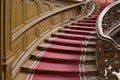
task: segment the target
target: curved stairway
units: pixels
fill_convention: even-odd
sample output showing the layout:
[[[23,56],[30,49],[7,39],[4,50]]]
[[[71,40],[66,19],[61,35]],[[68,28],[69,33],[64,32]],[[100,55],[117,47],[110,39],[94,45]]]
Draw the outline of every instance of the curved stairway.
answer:
[[[95,29],[96,20],[100,11],[98,10],[90,17],[76,23],[72,23],[72,24],[68,26],[64,26],[63,28],[59,29],[57,33],[53,33],[50,38],[45,39],[45,42],[42,44],[38,45],[38,49],[32,53],[31,52],[30,59],[23,64],[21,69],[21,73],[14,79],[17,80],[97,80],[97,71],[95,55],[96,51],[97,37]]]

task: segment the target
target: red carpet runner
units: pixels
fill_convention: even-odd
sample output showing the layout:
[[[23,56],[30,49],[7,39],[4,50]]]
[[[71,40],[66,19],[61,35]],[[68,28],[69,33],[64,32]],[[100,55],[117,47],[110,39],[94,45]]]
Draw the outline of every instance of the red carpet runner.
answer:
[[[68,30],[68,28],[63,29],[64,32],[62,33],[56,33],[57,37],[50,40],[51,42],[51,44],[48,44],[44,45],[44,48],[48,50],[46,51],[42,51],[39,56],[36,56],[41,60],[34,63],[36,64],[33,65],[33,69],[32,69],[34,73],[33,75],[29,75],[28,78],[28,80],[83,80],[80,78],[85,76],[80,75],[80,73],[84,73],[85,69],[84,69],[79,66],[83,65],[81,63],[82,60],[83,62],[84,58],[82,58],[82,53],[84,49],[82,48],[84,44],[87,39],[87,38],[91,33],[95,31],[95,23],[98,16],[99,15],[95,15],[95,16],[82,22],[76,23],[78,24],[73,24]]]

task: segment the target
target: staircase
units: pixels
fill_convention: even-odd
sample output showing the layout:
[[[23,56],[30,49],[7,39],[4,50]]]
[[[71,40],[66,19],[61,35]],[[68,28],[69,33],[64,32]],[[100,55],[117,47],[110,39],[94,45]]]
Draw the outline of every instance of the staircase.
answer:
[[[22,66],[21,68],[21,72],[16,76],[14,80],[97,80],[97,75],[96,58],[96,54],[95,56],[96,51],[97,37],[95,29],[96,20],[98,16],[99,11],[97,11],[91,16],[81,21],[79,21],[75,23],[71,23],[71,25],[65,26],[58,30],[58,32],[56,33],[51,34],[51,37],[44,40],[44,43],[38,45],[37,50],[36,50],[30,55],[30,59],[25,62]]]

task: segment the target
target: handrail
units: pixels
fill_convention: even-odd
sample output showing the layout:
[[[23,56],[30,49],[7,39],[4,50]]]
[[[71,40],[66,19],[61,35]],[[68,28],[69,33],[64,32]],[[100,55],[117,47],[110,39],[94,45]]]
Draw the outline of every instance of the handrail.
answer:
[[[110,36],[106,35],[105,34],[103,31],[102,24],[103,18],[107,12],[108,11],[113,7],[118,4],[120,4],[120,1],[117,1],[113,3],[108,6],[102,11],[97,20],[97,26],[96,24],[97,28],[96,26],[97,33],[99,38],[105,39],[109,39],[116,47],[116,48],[120,49],[120,45],[117,44]]]
[[[97,20],[96,29],[98,37],[97,51],[96,58],[97,56],[97,60],[96,63],[97,61],[98,75],[98,79],[101,80],[120,80],[120,75],[119,77],[120,71],[119,72],[120,66],[120,45],[116,43],[114,39],[111,36],[112,33],[113,35],[113,31],[116,29],[120,29],[120,28],[118,28],[120,24],[119,22],[120,20],[118,20],[117,24],[116,23],[114,19],[113,15],[115,16],[116,15],[112,13],[114,13],[114,10],[119,9],[115,7],[118,7],[120,5],[120,1],[117,1],[113,3],[108,6],[102,11]],[[120,15],[115,18],[119,19]],[[111,25],[108,24],[113,24]],[[111,18],[112,16],[113,18]],[[107,21],[109,22],[106,22]]]

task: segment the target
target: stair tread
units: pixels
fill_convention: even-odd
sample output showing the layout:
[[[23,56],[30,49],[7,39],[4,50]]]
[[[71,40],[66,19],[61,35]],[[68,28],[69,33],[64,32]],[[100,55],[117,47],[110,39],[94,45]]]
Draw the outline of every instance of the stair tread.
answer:
[[[12,80],[26,80],[29,74],[22,72],[21,72]]]
[[[72,25],[76,25],[83,26],[88,26],[91,27],[89,26],[95,27],[96,24],[95,23],[87,22],[73,22]],[[91,19],[92,19],[92,18],[91,17]]]
[[[22,80],[26,80],[28,75],[29,75],[29,74],[21,72],[22,73],[20,73],[13,79],[16,80],[21,80],[22,77]]]
[[[89,35],[91,33],[91,31],[86,31],[86,30],[77,30],[77,29],[70,29],[70,28],[68,29],[68,28],[65,28],[65,29],[60,29],[59,31],[64,32],[64,33],[72,33],[72,34],[78,34],[79,35],[79,34],[86,34]],[[94,33],[96,33],[96,31],[94,31]],[[92,32],[93,32],[93,31]]]
[[[58,44],[63,45],[76,46],[83,46],[84,44],[83,45],[83,40],[75,40],[71,39],[59,38],[49,38],[45,39],[46,44],[47,43]],[[89,41],[87,44],[88,48],[90,46],[96,46],[97,42],[95,41]]]
[[[36,62],[33,60],[28,60],[21,66],[24,67],[32,67],[32,65]]]
[[[79,80],[79,75],[77,76],[68,76],[62,75],[64,76],[58,75],[44,74],[35,74],[34,77],[35,80],[43,79],[44,80],[45,79],[46,80],[50,79],[48,80],[54,80],[52,79],[59,80]],[[33,75],[34,74],[21,73],[20,73],[13,79],[16,80],[21,80],[22,77],[22,80],[26,80],[27,78],[31,78],[27,76],[29,75]],[[83,76],[87,78],[87,80],[98,80],[96,76]],[[35,77],[36,76],[38,77]]]
[[[81,35],[73,34],[63,33],[65,34],[61,33],[53,33],[52,35],[57,37],[70,39],[78,40],[82,40],[83,38],[83,40],[88,38],[84,36],[86,35]]]
[[[59,49],[59,50],[70,50],[70,51],[78,51],[78,52],[81,51],[81,48],[80,47],[74,47],[75,46],[57,45],[57,44],[43,43],[43,44],[38,45],[38,47],[42,48]],[[86,50],[86,52],[88,51],[88,52],[91,52],[92,51],[94,52],[96,51],[96,48],[92,48],[92,47],[84,48]],[[83,47],[82,47],[83,48]]]
[[[29,70],[33,69],[35,74],[37,71],[37,73],[41,72],[39,73],[43,72],[44,74],[44,72],[48,73],[46,72],[51,73],[51,72],[58,73],[56,72],[61,73],[65,74],[63,73],[73,74],[79,74],[79,68],[78,64],[72,64],[60,63],[56,63],[42,62],[43,61],[39,62],[39,60],[36,64],[38,65],[34,65],[37,67],[31,68],[31,66],[24,66],[23,64],[22,68],[29,69]],[[97,65],[84,65],[86,69],[86,71],[85,69],[86,73],[92,72],[96,72],[97,71],[96,66]]]
[[[76,53],[80,53],[81,52],[81,48],[80,47],[76,47],[63,45],[50,44],[47,43],[47,44],[44,45],[46,46],[42,46],[41,44],[37,46],[40,48],[44,48],[48,50],[47,51],[51,50],[49,51],[53,50],[51,51],[58,51],[59,53],[60,49],[63,53],[63,51],[67,51],[70,52],[71,50],[71,53],[76,52]],[[48,46],[45,45],[50,45]]]
[[[59,52],[44,52],[48,54],[43,54],[45,55],[41,56],[42,52],[41,53],[35,54],[36,55],[32,54],[30,55],[36,58],[36,60],[51,62],[51,61],[54,62],[67,63],[74,63],[72,62],[77,63],[80,61],[79,57],[80,59],[80,55],[74,54],[58,53]],[[94,61],[95,63],[95,56],[87,55],[86,60],[86,64],[88,61],[92,61],[93,62]],[[82,62],[82,61],[81,60],[81,62]]]
[[[87,26],[88,25],[84,26],[80,25],[82,26],[78,25],[72,25],[70,26],[66,26],[63,28],[70,28],[74,29],[85,30],[83,29],[88,30],[88,29],[91,30],[95,30],[95,27]]]

